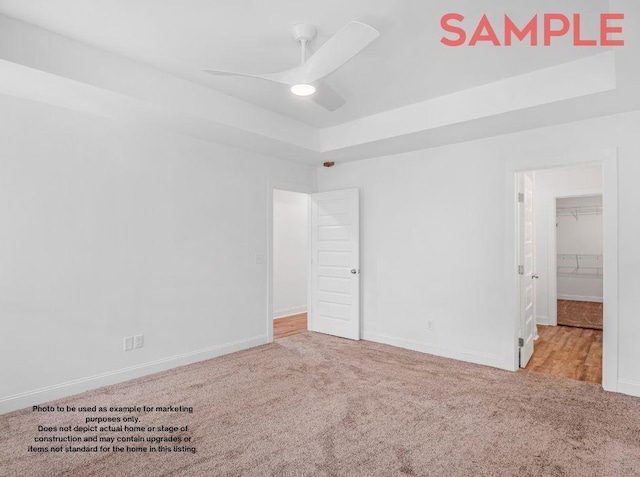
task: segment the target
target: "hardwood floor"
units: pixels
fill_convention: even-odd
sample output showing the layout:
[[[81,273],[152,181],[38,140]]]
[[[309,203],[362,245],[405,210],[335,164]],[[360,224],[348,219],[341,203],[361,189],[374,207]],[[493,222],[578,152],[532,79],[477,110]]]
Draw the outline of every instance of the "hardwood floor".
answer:
[[[280,339],[307,331],[307,313],[302,313],[300,314],[292,315],[287,317],[275,319],[274,322],[274,339]]]
[[[601,384],[602,378],[602,331],[598,330],[565,326],[538,326],[540,338],[535,342],[535,351],[526,369],[538,372]],[[303,313],[274,320],[274,339],[281,339],[307,331],[307,314]]]
[[[540,338],[535,342],[534,353],[526,369],[539,372],[601,384],[602,380],[602,340],[603,332],[599,330],[564,326],[542,326],[538,326]]]
[[[585,328],[589,328],[602,330],[603,326],[603,304],[601,303],[564,300],[558,300],[557,313],[557,321],[559,325],[580,327]]]

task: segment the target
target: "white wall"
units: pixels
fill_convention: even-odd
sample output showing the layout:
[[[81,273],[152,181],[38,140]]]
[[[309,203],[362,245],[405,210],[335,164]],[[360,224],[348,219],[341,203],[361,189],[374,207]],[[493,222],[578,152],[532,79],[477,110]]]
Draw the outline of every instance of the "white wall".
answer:
[[[515,350],[515,265],[512,271],[507,265],[514,261],[515,217],[508,215],[516,209],[507,184],[514,179],[511,169],[530,170],[545,167],[567,157],[576,162],[585,153],[618,147],[619,181],[619,366],[615,388],[625,392],[640,395],[640,346],[640,322],[637,318],[640,308],[640,275],[636,274],[640,261],[640,217],[637,213],[640,196],[637,180],[640,175],[640,112],[624,114],[391,156],[344,164],[317,171],[320,191],[357,187],[361,190],[362,325],[363,338],[513,370]],[[426,328],[427,319],[435,320],[433,332]]]
[[[544,325],[555,325],[557,317],[557,304],[554,298],[555,294],[549,291],[557,289],[557,271],[555,257],[555,226],[556,222],[555,211],[556,198],[592,194],[601,194],[603,189],[602,165],[596,164],[586,166],[536,171],[535,177],[534,206],[535,210],[536,264],[536,272],[540,277],[537,283],[536,294],[536,309],[537,323]]]
[[[282,317],[307,311],[308,248],[308,210],[309,198],[307,194],[275,189],[273,199],[273,314],[274,318]]]
[[[0,412],[67,394],[267,342],[267,264],[256,264],[256,254],[267,256],[270,184],[273,180],[314,187],[314,169],[178,135],[117,122],[0,95],[0,365]],[[124,335],[145,334],[144,349],[122,352]]]
[[[602,258],[603,252],[603,216],[601,213],[588,214],[575,216],[562,214],[557,217],[556,240],[556,253],[570,255],[583,254],[582,258],[567,257],[557,261],[557,266],[570,268],[558,268],[557,289],[557,295],[559,299],[582,301],[602,302],[603,298]],[[601,195],[593,196],[566,198],[558,198],[557,203],[557,208],[570,207],[587,207],[593,211],[602,210],[603,201]],[[579,266],[583,269],[574,272],[575,266]],[[593,270],[587,267],[596,267]]]

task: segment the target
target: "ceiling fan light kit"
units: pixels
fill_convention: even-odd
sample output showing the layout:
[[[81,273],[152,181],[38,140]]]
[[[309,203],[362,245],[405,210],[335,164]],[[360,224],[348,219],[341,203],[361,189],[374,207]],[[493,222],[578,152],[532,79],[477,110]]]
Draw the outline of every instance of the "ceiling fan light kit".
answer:
[[[302,83],[300,84],[296,84],[291,86],[290,90],[294,95],[304,97],[313,95],[316,91],[315,85],[307,84]]]
[[[311,24],[297,24],[292,27],[292,37],[300,44],[301,54],[301,60],[298,66],[282,72],[265,74],[256,74],[221,70],[217,69],[204,69],[207,73],[220,76],[241,76],[268,81],[288,86],[293,95],[303,97],[310,97],[315,102],[329,111],[333,111],[345,104],[345,100],[322,80],[340,68],[358,54],[379,36],[379,32],[372,27],[361,22],[351,21],[316,50],[314,54],[306,59],[306,47],[317,35],[317,29]]]

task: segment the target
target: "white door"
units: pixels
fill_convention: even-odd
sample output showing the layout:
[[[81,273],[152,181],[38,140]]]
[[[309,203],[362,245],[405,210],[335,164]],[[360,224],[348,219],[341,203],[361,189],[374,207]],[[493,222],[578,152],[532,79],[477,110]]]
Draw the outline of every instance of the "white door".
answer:
[[[525,368],[534,352],[535,326],[535,281],[537,277],[534,272],[534,231],[533,222],[534,218],[533,211],[533,181],[531,173],[524,173],[522,192],[519,198],[520,232],[520,306],[521,310],[520,329],[520,367]]]
[[[360,339],[359,291],[360,287],[359,252],[359,191],[355,189],[344,190],[312,194],[311,209],[311,276],[309,330],[356,340]]]

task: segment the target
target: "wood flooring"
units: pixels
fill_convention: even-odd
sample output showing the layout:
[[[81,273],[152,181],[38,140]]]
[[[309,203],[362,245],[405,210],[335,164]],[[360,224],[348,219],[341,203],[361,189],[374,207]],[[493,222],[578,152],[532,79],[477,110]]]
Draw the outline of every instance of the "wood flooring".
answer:
[[[594,383],[601,384],[602,380],[602,342],[603,332],[599,330],[564,326],[542,326],[538,326],[540,338],[535,342],[533,355],[526,369],[554,375],[561,376]]]
[[[589,328],[603,330],[603,303],[586,302],[566,300],[558,300],[557,311],[557,319],[558,325],[573,326],[585,328]]]
[[[275,319],[274,322],[274,339],[279,339],[294,335],[307,331],[307,313],[303,313],[299,314],[293,315],[287,317]]]
[[[535,342],[534,353],[526,369],[538,372],[601,384],[602,378],[602,330],[563,326],[538,326],[540,338]],[[307,331],[307,314],[303,313],[274,320],[274,339],[280,339],[299,334]]]

